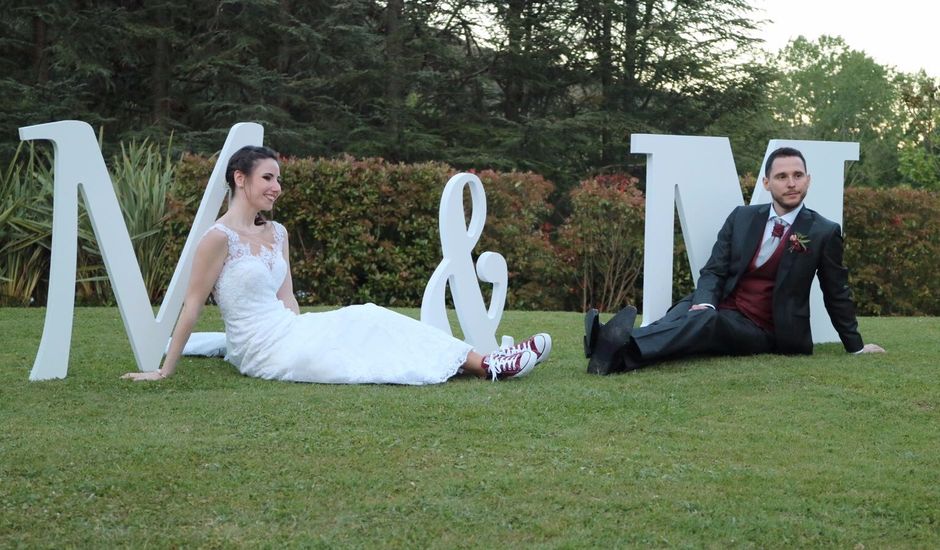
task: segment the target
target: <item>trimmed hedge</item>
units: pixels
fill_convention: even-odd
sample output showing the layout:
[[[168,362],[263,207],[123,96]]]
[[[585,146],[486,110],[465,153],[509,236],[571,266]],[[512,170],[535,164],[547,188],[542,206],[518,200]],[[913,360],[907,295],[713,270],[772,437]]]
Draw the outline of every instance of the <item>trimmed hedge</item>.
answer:
[[[382,305],[419,306],[428,278],[442,258],[438,232],[438,207],[445,182],[457,172],[443,163],[395,164],[379,159],[283,159],[281,163],[284,191],[273,215],[289,229],[294,286],[301,304],[345,304],[371,301]],[[611,311],[627,303],[642,304],[643,197],[635,178],[615,174],[588,179],[570,192],[571,215],[557,228],[551,226],[553,184],[533,173],[483,171],[478,174],[487,192],[488,217],[474,255],[489,250],[505,255],[510,271],[508,309],[578,310],[595,305]],[[846,262],[860,315],[940,315],[940,293],[932,279],[940,261],[940,197],[939,193],[901,188],[872,189],[847,188],[845,198]],[[177,258],[215,160],[187,155],[179,164],[167,227],[173,235],[170,257]],[[691,279],[681,235],[677,233],[674,269],[674,294],[679,296],[691,289]],[[742,189],[749,195],[754,179],[742,180]],[[470,195],[465,191],[465,204],[469,215]]]
[[[853,290],[860,315],[940,315],[940,288],[937,284],[937,273],[940,261],[940,193],[906,188],[873,189],[869,188],[846,188],[844,209],[845,261],[850,269],[850,284]]]
[[[395,164],[379,159],[281,159],[283,193],[272,215],[289,230],[293,284],[301,304],[341,304],[373,302],[383,305],[418,306],[430,276],[442,258],[438,228],[438,210],[444,185],[457,171],[442,163]],[[479,174],[486,190],[488,217],[474,255],[490,250],[504,255],[511,272],[507,309],[557,309],[565,298],[555,251],[550,242],[547,221],[554,207],[547,201],[555,186],[540,176],[530,173],[484,171]],[[181,161],[174,201],[194,213],[215,161],[188,155]],[[180,248],[189,228],[178,215],[168,226],[180,235]],[[466,211],[470,212],[469,191],[465,191]]]

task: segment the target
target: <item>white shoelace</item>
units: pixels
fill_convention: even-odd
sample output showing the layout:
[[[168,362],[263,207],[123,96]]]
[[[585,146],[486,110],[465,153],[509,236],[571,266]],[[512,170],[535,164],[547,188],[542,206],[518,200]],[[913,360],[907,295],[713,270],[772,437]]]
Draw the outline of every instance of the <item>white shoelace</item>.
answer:
[[[512,355],[502,355],[490,354],[487,360],[488,369],[490,372],[492,377],[492,381],[496,381],[498,374],[502,373],[506,370],[513,367],[517,367],[516,363],[520,360],[520,352]]]
[[[501,348],[495,351],[500,355],[508,356],[517,354],[526,351],[530,351],[535,354],[537,358],[541,356],[541,351],[539,351],[534,343],[534,337],[507,348]]]

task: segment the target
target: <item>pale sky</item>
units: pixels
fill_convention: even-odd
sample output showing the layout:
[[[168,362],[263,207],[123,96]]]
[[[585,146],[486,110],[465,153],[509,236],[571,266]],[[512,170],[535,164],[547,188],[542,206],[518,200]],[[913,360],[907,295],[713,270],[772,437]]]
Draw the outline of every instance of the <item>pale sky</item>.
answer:
[[[912,73],[922,68],[932,77],[940,77],[940,16],[940,3],[935,0],[749,0],[755,8],[754,17],[771,20],[764,24],[757,36],[765,40],[764,48],[772,53],[778,51],[792,39],[801,34],[812,41],[824,34],[841,36],[850,48],[863,51],[880,64],[893,66],[899,71]]]

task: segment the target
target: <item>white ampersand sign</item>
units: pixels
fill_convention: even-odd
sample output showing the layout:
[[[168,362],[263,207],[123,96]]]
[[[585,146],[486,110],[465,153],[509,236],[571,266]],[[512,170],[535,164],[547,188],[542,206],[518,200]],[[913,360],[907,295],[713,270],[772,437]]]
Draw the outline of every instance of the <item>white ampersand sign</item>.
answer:
[[[439,228],[443,258],[429,280],[422,299],[421,321],[452,335],[445,305],[445,290],[449,283],[459,323],[465,339],[478,353],[485,354],[499,348],[495,335],[503,313],[507,292],[508,270],[504,256],[494,252],[483,252],[474,266],[472,252],[481,235],[486,216],[486,198],[482,183],[476,175],[461,173],[452,177],[444,188],[439,211]],[[469,185],[472,202],[472,212],[469,227],[465,225],[463,189]],[[489,307],[485,306],[479,281],[493,284],[493,289]],[[511,341],[504,336],[503,345]]]

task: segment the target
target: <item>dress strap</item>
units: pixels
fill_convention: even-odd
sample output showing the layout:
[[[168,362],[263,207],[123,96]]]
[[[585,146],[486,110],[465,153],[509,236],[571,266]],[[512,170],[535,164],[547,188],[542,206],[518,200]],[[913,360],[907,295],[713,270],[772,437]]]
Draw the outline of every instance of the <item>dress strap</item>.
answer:
[[[284,226],[278,222],[271,220],[274,229],[274,233],[275,245],[278,250],[281,250],[287,233]]]
[[[223,232],[227,237],[229,254],[233,256],[238,256],[237,252],[240,241],[238,234],[235,231],[221,223],[216,223],[208,229],[204,235],[213,230],[217,230]]]
[[[218,230],[226,234],[230,242],[238,240],[238,236],[236,232],[223,224],[219,223],[216,223],[210,227],[203,236],[204,236],[213,230]]]

